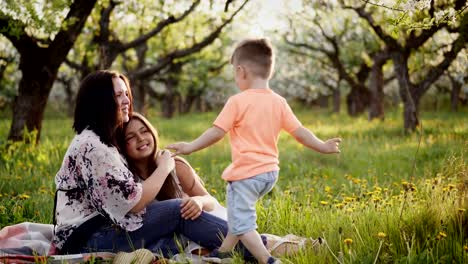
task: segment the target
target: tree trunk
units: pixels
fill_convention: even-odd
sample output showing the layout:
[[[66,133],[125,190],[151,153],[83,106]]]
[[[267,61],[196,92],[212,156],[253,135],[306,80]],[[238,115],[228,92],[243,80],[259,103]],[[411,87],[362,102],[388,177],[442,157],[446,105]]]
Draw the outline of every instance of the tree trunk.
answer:
[[[73,118],[74,114],[75,98],[75,94],[72,87],[73,85],[73,80],[71,79],[67,80],[66,79],[63,83],[66,97],[67,111],[67,115],[72,118]]]
[[[145,80],[133,80],[132,83],[132,87],[131,87],[133,94],[134,110],[145,115],[147,111],[146,103],[147,99],[147,96],[145,88],[146,82]]]
[[[182,104],[181,111],[181,113],[189,113],[192,108],[192,106],[194,103],[197,97],[197,95],[187,95],[185,99]]]
[[[338,113],[340,112],[341,99],[341,95],[339,81],[337,87],[337,88],[333,90],[333,112]]]
[[[23,74],[19,84],[18,94],[15,98],[13,108],[13,117],[8,139],[15,141],[22,140],[24,130],[31,131],[36,130],[37,134],[35,140],[39,141],[44,112],[53,83],[56,79],[58,70],[81,31],[85,23],[95,4],[96,0],[74,0],[70,6],[70,10],[62,24],[61,28],[52,41],[47,47],[41,47],[38,40],[28,34],[25,27],[21,28],[13,33],[9,28],[10,22],[14,22],[15,19],[7,16],[0,16],[0,28],[6,29],[2,33],[12,42],[20,55],[20,63],[19,68]]]
[[[382,52],[378,52],[373,59],[373,64],[371,68],[369,83],[370,97],[369,116],[369,120],[373,120],[373,119],[377,118],[384,121],[384,96],[383,89],[384,83],[383,72],[383,68],[382,68],[386,61],[388,57],[386,53]]]
[[[331,96],[325,95],[319,95],[317,99],[317,100],[319,107],[324,108],[328,108],[329,106],[329,97]]]
[[[347,107],[348,113],[351,116],[357,116],[365,111],[369,104],[369,91],[367,90],[363,87],[355,86],[356,87],[351,87],[351,90],[346,99],[347,103]]]
[[[25,128],[28,131],[37,131],[36,138],[33,140],[39,141],[42,125],[43,116],[47,102],[48,97],[54,81],[56,77],[57,71],[48,71],[49,69],[38,60],[26,61],[22,57],[22,61],[20,64],[20,68],[22,72],[22,78],[19,84],[18,96],[15,96],[13,107],[13,117],[8,138],[9,140],[18,141],[23,140],[23,134]],[[37,70],[42,68],[43,71]],[[27,65],[27,70],[25,67]]]
[[[175,97],[173,93],[171,92],[170,94],[168,91],[164,97],[161,104],[162,109],[162,114],[164,118],[172,118],[175,111]]]
[[[195,99],[195,111],[200,112],[204,112],[203,99],[201,96],[197,96]]]
[[[456,79],[449,75],[449,80],[450,78],[452,86],[451,93],[451,107],[452,111],[456,112],[458,111],[459,95],[461,90],[462,84],[463,83],[458,82]]]
[[[419,105],[419,97],[416,102],[412,95],[410,91],[412,86],[409,79],[408,67],[407,63],[409,54],[400,51],[400,52],[397,51],[392,54],[392,58],[394,62],[394,67],[395,73],[397,77],[399,85],[399,91],[401,99],[403,103],[404,109],[403,113],[404,121],[404,127],[405,131],[415,131],[419,123],[417,108],[417,102]]]

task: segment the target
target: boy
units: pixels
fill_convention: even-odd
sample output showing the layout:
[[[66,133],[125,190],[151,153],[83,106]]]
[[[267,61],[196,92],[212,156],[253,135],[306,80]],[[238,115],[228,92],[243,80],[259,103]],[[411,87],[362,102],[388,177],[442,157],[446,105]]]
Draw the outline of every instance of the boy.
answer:
[[[222,139],[229,131],[232,156],[232,164],[227,167],[223,173],[222,178],[228,182],[227,191],[227,200],[228,222],[229,231],[220,248],[212,252],[209,256],[216,257],[228,256],[240,239],[244,245],[257,259],[261,263],[281,263],[269,254],[257,232],[255,204],[259,198],[269,192],[273,188],[278,176],[279,167],[277,143],[280,130],[284,129],[305,146],[322,153],[339,153],[339,144],[342,140],[338,138],[330,139],[324,142],[303,126],[295,116],[284,98],[269,89],[269,83],[274,65],[274,54],[270,43],[265,39],[247,39],[238,44],[231,58],[231,63],[234,67],[235,81],[241,92],[229,98],[225,106],[214,122],[212,127],[207,130],[199,137],[190,143],[182,142],[171,144],[167,148],[175,150],[175,154],[189,154],[207,147]]]

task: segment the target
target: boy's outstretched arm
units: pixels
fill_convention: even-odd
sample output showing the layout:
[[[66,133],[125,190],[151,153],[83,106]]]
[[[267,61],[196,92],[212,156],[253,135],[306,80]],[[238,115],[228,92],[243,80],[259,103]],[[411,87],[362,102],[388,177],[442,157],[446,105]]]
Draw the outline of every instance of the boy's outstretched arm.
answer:
[[[341,143],[341,138],[334,138],[326,140],[325,142],[316,137],[310,130],[302,126],[301,126],[292,133],[296,140],[305,146],[321,153],[327,154],[336,153],[340,153],[339,146],[340,141]]]
[[[205,148],[215,143],[224,137],[226,132],[217,126],[213,126],[207,130],[195,140],[189,143],[185,142],[178,142],[169,145],[165,148],[174,150],[174,155],[183,154],[187,155],[191,153]]]

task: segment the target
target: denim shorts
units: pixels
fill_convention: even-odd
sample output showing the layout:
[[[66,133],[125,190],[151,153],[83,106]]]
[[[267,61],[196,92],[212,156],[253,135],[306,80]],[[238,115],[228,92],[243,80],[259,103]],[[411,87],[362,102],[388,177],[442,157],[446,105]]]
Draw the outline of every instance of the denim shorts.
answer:
[[[229,182],[227,186],[227,204],[228,224],[229,232],[234,235],[241,235],[257,229],[256,219],[257,219],[255,203],[263,196],[272,190],[278,178],[278,170],[264,173],[242,180]]]

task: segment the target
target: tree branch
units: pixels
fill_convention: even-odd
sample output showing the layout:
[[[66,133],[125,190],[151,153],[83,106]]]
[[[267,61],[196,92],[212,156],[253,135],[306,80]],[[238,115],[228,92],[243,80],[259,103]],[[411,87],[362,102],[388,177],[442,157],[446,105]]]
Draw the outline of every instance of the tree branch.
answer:
[[[400,48],[398,41],[386,33],[384,32],[383,28],[379,25],[376,24],[372,16],[369,12],[365,11],[365,7],[364,6],[358,7],[349,6],[345,5],[341,0],[340,3],[341,3],[343,8],[347,9],[351,9],[355,11],[360,17],[366,20],[378,37],[384,41],[388,45],[392,46],[395,48]]]
[[[444,58],[438,65],[430,67],[426,75],[425,76],[427,77],[415,85],[415,89],[414,94],[420,97],[429,89],[430,85],[436,81],[449,67],[456,58],[459,52],[466,47],[467,42],[468,38],[466,33],[468,29],[467,21],[468,19],[468,15],[464,15],[464,18],[462,24],[465,23],[464,27],[461,27],[458,38],[453,42],[451,49],[444,54]]]
[[[65,19],[62,23],[62,25],[68,25],[65,27],[62,26],[60,31],[58,32],[53,41],[49,47],[50,53],[50,60],[61,64],[76,40],[85,24],[87,18],[91,12],[97,0],[74,0],[70,7],[70,10],[67,15]],[[56,58],[64,58],[59,60]]]
[[[25,30],[26,26],[23,22],[12,17],[6,14],[0,9],[0,33],[6,37],[13,45],[17,49],[20,54],[25,50],[29,49],[31,47],[38,48],[36,39],[28,35]]]
[[[137,70],[131,74],[133,78],[147,78],[156,73],[160,71],[171,63],[175,59],[184,57],[192,54],[198,52],[213,42],[219,35],[226,25],[228,25],[246,4],[250,0],[245,0],[243,4],[233,13],[229,19],[228,19],[209,35],[207,36],[201,41],[197,43],[188,48],[173,51],[160,58],[156,64],[148,67]]]
[[[119,52],[121,52],[137,46],[143,43],[160,32],[165,28],[170,25],[178,22],[182,20],[192,12],[194,11],[201,1],[202,0],[197,0],[193,2],[193,3],[181,16],[177,17],[177,18],[172,15],[170,16],[166,19],[159,22],[152,30],[128,43],[123,43],[119,48]]]

